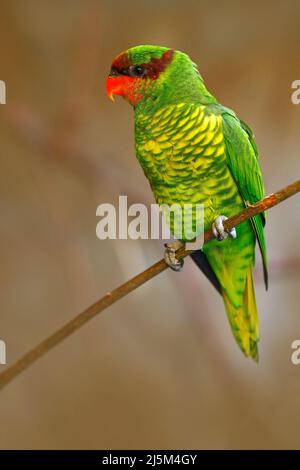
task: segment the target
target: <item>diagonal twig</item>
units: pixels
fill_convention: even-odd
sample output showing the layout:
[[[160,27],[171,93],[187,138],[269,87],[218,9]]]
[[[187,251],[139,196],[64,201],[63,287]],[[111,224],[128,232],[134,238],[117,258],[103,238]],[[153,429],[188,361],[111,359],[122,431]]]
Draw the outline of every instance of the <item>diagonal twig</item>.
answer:
[[[10,366],[5,369],[0,375],[0,390],[17,376],[40,358],[98,314],[143,284],[168,268],[163,258],[156,263],[112,291],[106,294],[92,305],[76,316],[54,333],[40,343]],[[300,192],[300,179],[294,183],[289,185],[281,190],[271,194],[255,204],[246,208],[238,214],[231,217],[224,222],[224,229],[229,230],[250,218],[280,203],[286,199]],[[176,254],[179,260],[191,254],[191,251],[186,251],[183,246]],[[209,230],[204,233],[204,243],[206,243],[214,238],[213,231]]]

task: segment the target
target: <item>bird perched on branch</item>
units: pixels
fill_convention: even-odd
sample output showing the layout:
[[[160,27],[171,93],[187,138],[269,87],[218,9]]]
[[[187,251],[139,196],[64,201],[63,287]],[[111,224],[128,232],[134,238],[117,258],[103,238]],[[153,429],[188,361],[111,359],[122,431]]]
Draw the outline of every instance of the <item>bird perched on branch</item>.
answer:
[[[255,242],[258,242],[262,257],[266,289],[268,282],[266,250],[264,235],[265,215],[261,214],[241,224],[229,233],[224,230],[223,221],[264,197],[264,190],[257,149],[251,130],[233,111],[221,105],[207,89],[197,67],[185,53],[164,47],[144,45],[131,48],[117,56],[113,62],[106,83],[107,92],[110,98],[115,94],[124,98],[134,107],[136,155],[150,184],[158,204],[204,204],[204,230],[212,228],[216,238],[191,255],[193,259],[223,297],[226,311],[234,337],[244,354],[258,361],[259,324],[252,275],[255,258]],[[172,269],[181,270],[183,262],[176,259],[177,243],[171,243],[166,248],[165,259]],[[188,239],[183,236],[180,242],[184,242]]]

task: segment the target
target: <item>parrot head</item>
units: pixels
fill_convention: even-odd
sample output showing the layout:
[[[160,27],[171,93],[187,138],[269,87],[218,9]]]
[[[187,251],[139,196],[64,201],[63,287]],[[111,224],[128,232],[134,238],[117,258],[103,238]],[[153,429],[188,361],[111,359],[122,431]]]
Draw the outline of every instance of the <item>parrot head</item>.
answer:
[[[134,107],[143,102],[148,101],[154,102],[166,97],[173,99],[177,96],[187,94],[192,95],[195,91],[199,89],[200,84],[204,85],[200,75],[195,65],[187,55],[181,52],[166,47],[143,45],[130,48],[117,56],[112,63],[110,72],[106,82],[106,88],[108,96],[113,100],[113,95],[120,95]]]

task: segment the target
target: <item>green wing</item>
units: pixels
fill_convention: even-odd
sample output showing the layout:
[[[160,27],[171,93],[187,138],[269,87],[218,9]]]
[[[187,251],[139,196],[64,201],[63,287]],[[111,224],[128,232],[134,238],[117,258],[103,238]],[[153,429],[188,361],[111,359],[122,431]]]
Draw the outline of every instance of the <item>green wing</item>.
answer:
[[[239,191],[246,205],[248,203],[253,204],[264,197],[265,194],[262,176],[258,161],[258,152],[251,129],[242,121],[238,119],[232,111],[224,107],[222,112],[224,140],[228,165],[239,189]],[[268,288],[268,276],[266,247],[264,235],[265,213],[252,217],[251,222],[258,241],[263,263],[264,277],[266,288]]]

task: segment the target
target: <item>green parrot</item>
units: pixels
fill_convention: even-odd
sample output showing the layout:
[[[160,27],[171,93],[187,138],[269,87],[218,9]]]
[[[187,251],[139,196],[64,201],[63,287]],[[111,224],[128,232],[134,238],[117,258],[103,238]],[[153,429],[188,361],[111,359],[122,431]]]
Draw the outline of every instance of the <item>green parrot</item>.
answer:
[[[135,122],[135,143],[136,155],[150,184],[157,204],[171,204],[204,204],[204,230],[212,228],[215,238],[191,255],[193,259],[223,297],[230,326],[237,342],[244,354],[258,361],[259,324],[253,282],[252,271],[255,260],[255,244],[257,239],[262,258],[266,288],[268,284],[267,261],[264,234],[265,214],[261,214],[239,225],[229,233],[224,230],[223,221],[264,197],[264,187],[258,160],[258,153],[251,129],[231,110],[221,105],[207,89],[197,67],[185,53],[165,47],[142,45],[131,48],[117,56],[113,62],[106,83],[107,95],[113,99],[113,95],[120,95],[133,106]],[[173,270],[181,270],[183,262],[176,259],[176,250],[180,244],[168,244],[164,258]],[[186,242],[184,235],[180,242]]]

